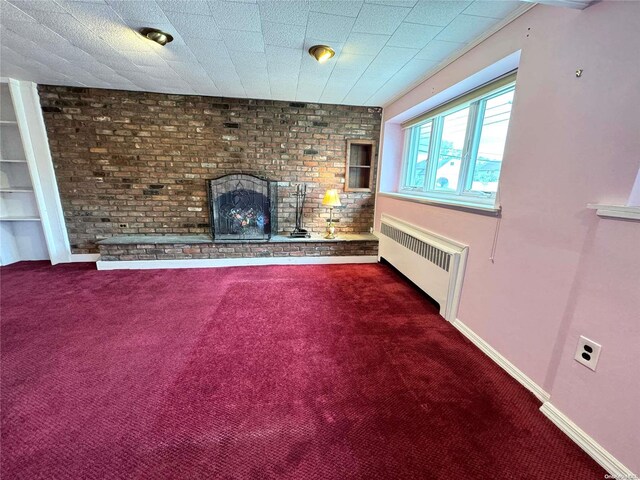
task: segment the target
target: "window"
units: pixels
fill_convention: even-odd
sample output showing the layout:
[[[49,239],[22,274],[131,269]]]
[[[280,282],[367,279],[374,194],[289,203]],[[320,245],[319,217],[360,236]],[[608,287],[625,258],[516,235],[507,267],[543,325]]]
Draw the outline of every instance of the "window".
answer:
[[[405,139],[402,182],[400,188],[401,193],[420,196],[436,201],[488,208],[495,208],[496,196],[515,87],[515,73],[495,81],[431,111],[405,125]]]

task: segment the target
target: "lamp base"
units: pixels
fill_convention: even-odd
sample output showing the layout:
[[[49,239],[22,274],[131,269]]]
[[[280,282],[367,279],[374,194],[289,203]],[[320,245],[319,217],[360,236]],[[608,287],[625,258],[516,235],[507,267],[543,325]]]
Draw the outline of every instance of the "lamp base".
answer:
[[[336,238],[335,231],[335,226],[331,223],[330,223],[327,228],[327,233],[324,238],[327,239],[334,239]]]

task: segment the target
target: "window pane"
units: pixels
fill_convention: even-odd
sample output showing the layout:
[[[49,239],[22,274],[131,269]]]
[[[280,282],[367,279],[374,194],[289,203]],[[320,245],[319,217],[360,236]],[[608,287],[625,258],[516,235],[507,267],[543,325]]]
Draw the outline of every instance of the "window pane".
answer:
[[[487,101],[481,130],[476,162],[473,171],[471,182],[471,191],[495,193],[497,189],[507,132],[514,92],[512,90]]]
[[[412,153],[413,158],[410,159],[410,164],[407,173],[406,186],[413,188],[422,188],[424,185],[427,168],[430,144],[431,142],[432,122],[429,122],[414,128],[418,129],[415,140],[416,144],[415,149]]]
[[[433,188],[439,191],[454,191],[457,189],[467,126],[469,114],[469,109],[468,107],[443,117],[443,126],[441,139],[437,162]]]

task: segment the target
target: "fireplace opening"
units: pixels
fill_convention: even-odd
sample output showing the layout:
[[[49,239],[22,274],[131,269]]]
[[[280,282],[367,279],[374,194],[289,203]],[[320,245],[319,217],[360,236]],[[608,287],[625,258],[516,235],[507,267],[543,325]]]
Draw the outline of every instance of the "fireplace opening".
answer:
[[[226,242],[267,241],[271,238],[272,232],[277,232],[277,184],[267,179],[245,174],[231,174],[207,181],[208,189],[212,234],[214,241]]]

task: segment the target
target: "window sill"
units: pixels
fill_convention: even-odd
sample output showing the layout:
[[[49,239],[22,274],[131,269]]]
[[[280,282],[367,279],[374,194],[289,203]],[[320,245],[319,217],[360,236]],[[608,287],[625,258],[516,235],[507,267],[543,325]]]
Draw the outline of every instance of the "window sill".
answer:
[[[378,195],[380,196],[398,199],[433,206],[458,210],[479,214],[493,216],[500,216],[501,211],[501,207],[492,207],[488,206],[472,205],[461,202],[456,202],[448,200],[437,200],[425,197],[395,192],[379,192]]]
[[[607,218],[627,220],[640,221],[640,207],[618,205],[596,204],[589,204],[586,206],[590,209],[595,209],[598,216],[603,218]]]

